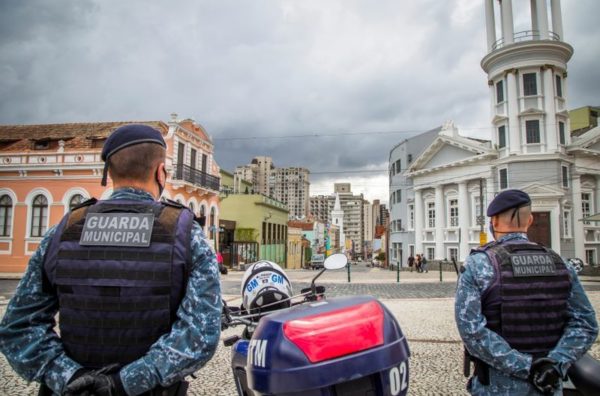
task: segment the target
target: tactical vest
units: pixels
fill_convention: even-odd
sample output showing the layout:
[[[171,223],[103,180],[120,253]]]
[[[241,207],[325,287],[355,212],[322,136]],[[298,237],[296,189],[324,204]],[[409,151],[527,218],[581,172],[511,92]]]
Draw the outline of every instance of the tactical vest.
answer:
[[[59,325],[62,341],[67,354],[76,361],[86,367],[97,368],[113,363],[125,365],[143,356],[158,338],[169,331],[186,288],[191,259],[190,243],[193,214],[185,208],[159,202],[108,200],[75,209],[61,221],[51,241],[45,257],[44,272],[46,279],[56,292],[59,303]],[[119,230],[117,221],[124,217],[144,217],[152,217],[151,234],[146,230],[148,246],[135,246],[130,240],[140,239],[138,234],[109,234]],[[118,217],[112,227],[106,221],[103,226],[105,235],[88,234],[89,223],[84,228],[86,217],[97,218],[112,213],[117,214],[106,216]],[[115,241],[124,241],[124,246],[114,246]]]
[[[514,240],[501,243],[492,243],[475,250],[486,253],[495,269],[495,279],[482,296],[482,310],[487,322],[486,327],[502,336],[513,348],[521,352],[539,356],[546,355],[557,343],[561,337],[567,318],[567,302],[571,289],[569,273],[562,259],[554,252],[537,243],[521,240]]]

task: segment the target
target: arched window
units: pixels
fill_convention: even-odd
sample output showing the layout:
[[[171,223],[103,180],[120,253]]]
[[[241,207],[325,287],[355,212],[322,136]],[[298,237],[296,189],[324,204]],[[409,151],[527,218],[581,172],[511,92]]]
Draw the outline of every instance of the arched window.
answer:
[[[215,209],[216,208],[212,207],[210,213],[210,235],[210,239],[214,239],[215,237],[215,232],[214,232],[216,228],[215,225]]]
[[[47,226],[48,210],[48,201],[45,196],[40,194],[35,197],[32,202],[31,230],[31,237],[39,237],[43,236],[46,231]]]
[[[192,212],[193,213],[195,214],[195,210],[194,203],[192,202],[189,203],[189,208]]]
[[[72,196],[69,202],[69,210],[71,210],[76,206],[80,204],[85,201],[85,197],[83,195],[79,194],[76,194]]]
[[[8,195],[4,195],[0,197],[0,236],[11,236],[12,211],[12,198]]]

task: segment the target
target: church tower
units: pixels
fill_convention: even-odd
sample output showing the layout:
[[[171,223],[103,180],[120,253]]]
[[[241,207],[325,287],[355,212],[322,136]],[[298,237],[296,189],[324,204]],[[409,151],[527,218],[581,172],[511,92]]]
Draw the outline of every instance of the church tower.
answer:
[[[560,0],[484,0],[485,7],[487,42],[487,53],[480,63],[487,75],[490,97],[492,132],[492,143],[498,154],[497,159],[492,162],[492,179],[488,186],[494,189],[487,194],[492,195],[506,189],[516,188],[526,191],[532,198],[532,208],[534,222],[528,233],[530,239],[552,248],[557,252],[568,251],[582,254],[583,242],[577,242],[577,237],[582,237],[582,229],[573,219],[572,214],[577,216],[581,204],[580,191],[576,185],[574,160],[568,151],[571,141],[567,103],[567,63],[573,55],[573,47],[564,41]],[[568,229],[574,229],[575,238],[565,238]]]
[[[567,63],[573,54],[573,48],[564,41],[560,0],[551,0],[549,10],[547,0],[518,0],[520,22],[524,15],[528,14],[525,30],[515,32],[515,19],[513,15],[513,0],[484,0],[485,6],[487,41],[487,54],[481,61],[482,68],[488,75],[488,84],[490,88],[492,132],[492,142],[498,150],[500,158],[515,155],[527,155],[565,153],[565,148],[570,142],[566,95],[567,73]]]
[[[331,221],[333,225],[339,227],[340,245],[341,251],[345,253],[345,237],[343,221],[344,219],[344,213],[341,207],[340,201],[338,192],[336,194],[334,207],[331,213]]]

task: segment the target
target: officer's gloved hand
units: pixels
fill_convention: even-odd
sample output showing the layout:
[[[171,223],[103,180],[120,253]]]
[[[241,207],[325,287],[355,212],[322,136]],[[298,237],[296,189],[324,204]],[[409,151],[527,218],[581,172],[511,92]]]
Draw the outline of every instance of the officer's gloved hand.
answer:
[[[538,390],[545,395],[551,395],[560,388],[561,377],[557,367],[556,366],[558,362],[556,360],[545,357],[543,358],[539,358],[533,361],[530,370],[529,379]]]
[[[127,395],[121,382],[118,370],[118,365],[112,365],[95,371],[90,371],[76,377],[69,382],[64,394],[66,396],[116,396]]]

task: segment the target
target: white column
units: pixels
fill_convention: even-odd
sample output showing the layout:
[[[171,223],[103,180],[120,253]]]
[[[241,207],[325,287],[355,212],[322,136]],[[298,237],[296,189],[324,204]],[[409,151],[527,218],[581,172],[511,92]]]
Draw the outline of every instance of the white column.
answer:
[[[423,251],[422,237],[423,229],[423,222],[424,218],[423,207],[422,194],[421,190],[414,190],[414,210],[415,230],[414,228],[415,236],[415,253],[419,253]]]
[[[459,256],[459,260],[465,260],[469,253],[469,219],[470,205],[471,203],[468,196],[467,181],[463,181],[458,184],[459,200],[459,219],[460,235]]]
[[[530,6],[531,24],[531,28],[533,32],[538,31],[539,27],[537,21],[537,0],[530,0]]]
[[[575,257],[585,259],[584,239],[583,222],[579,220],[583,218],[581,194],[581,184],[580,175],[573,175],[572,181],[573,201],[573,238],[575,246]]]
[[[595,214],[600,212],[600,175],[597,175],[596,178],[595,198],[595,206],[592,211],[591,215]],[[598,223],[595,224],[598,225]]]
[[[494,13],[494,0],[484,0],[485,5],[486,25],[487,38],[488,52],[492,52],[494,43],[496,42],[495,20]]]
[[[557,202],[555,207],[551,209],[550,216],[551,241],[551,247],[557,254],[561,255],[560,232],[560,220],[559,222],[560,214],[560,204]]]
[[[517,79],[513,71],[507,73],[506,83],[507,87],[508,115],[508,142],[510,154],[517,154],[521,152],[521,146],[520,129],[518,113]]]
[[[505,44],[510,44],[514,42],[514,30],[512,8],[512,0],[501,0],[501,9],[502,31],[503,39]]]
[[[551,0],[552,27],[552,31],[558,35],[560,40],[564,42],[562,20],[561,8],[561,4],[560,0]]]
[[[442,259],[445,257],[444,248],[444,230],[446,227],[446,214],[444,210],[444,202],[443,185],[437,185],[435,188],[435,209],[436,213],[435,220],[435,242],[436,240],[435,249],[435,259]]]
[[[536,9],[537,21],[541,40],[547,40],[549,37],[548,30],[548,16],[546,0],[536,0]]]
[[[558,151],[557,133],[558,129],[555,106],[554,74],[552,68],[547,68],[542,71],[543,75],[543,79],[545,120],[545,128],[546,151],[550,153]]]
[[[493,183],[494,178],[491,173],[486,179],[485,192],[483,204],[483,213],[487,220],[486,214],[487,208],[495,196],[496,190],[494,186],[494,181]],[[488,242],[492,240],[494,236],[490,232],[486,222],[484,225],[484,230],[487,234],[487,238]],[[510,181],[510,175],[509,177],[509,183]]]

